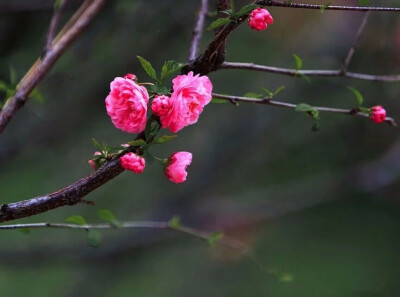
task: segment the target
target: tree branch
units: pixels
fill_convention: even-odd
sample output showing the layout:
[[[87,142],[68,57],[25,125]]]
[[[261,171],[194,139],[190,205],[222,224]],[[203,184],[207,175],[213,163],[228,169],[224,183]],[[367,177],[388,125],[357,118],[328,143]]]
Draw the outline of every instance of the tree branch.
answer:
[[[50,49],[51,51],[53,41],[56,34],[57,26],[58,25],[61,14],[62,11],[66,4],[68,0],[63,0],[60,6],[61,7],[54,7],[54,10],[52,18],[49,27],[48,33],[46,39],[43,55],[41,56],[44,56]]]
[[[297,104],[288,103],[279,101],[272,100],[272,98],[267,97],[258,99],[256,98],[233,96],[218,94],[212,94],[213,98],[216,98],[229,101],[233,103],[242,102],[247,103],[251,103],[268,105],[278,107],[282,107],[286,108],[295,109]],[[319,111],[343,114],[351,116],[355,116],[367,118],[369,117],[369,115],[356,109],[345,109],[333,108],[325,107],[313,106],[314,109]],[[387,117],[385,122],[393,126],[397,126],[393,118]]]
[[[319,9],[330,10],[337,10],[358,11],[365,12],[369,11],[373,11],[390,12],[388,11],[396,12],[400,12],[400,8],[382,7],[370,7],[348,6],[336,6],[332,5],[326,6],[324,5],[306,4],[297,3],[283,2],[272,0],[259,0],[254,3],[265,6],[286,7],[291,8],[312,9],[316,9],[321,10]]]
[[[345,77],[372,81],[395,82],[400,81],[400,75],[374,75],[344,71],[343,69],[333,70],[300,70],[267,66],[250,63],[224,62],[220,67],[220,69],[233,69],[252,70],[286,75],[295,77],[310,76],[338,77]]]
[[[193,61],[197,56],[198,47],[203,31],[205,17],[207,13],[208,9],[208,1],[210,0],[201,0],[201,5],[200,10],[199,10],[197,19],[192,35],[192,39],[190,44],[189,61]]]
[[[84,12],[79,17],[73,25],[69,23],[65,26],[71,26],[63,35],[56,39],[51,50],[47,52],[44,57],[34,64],[18,85],[17,90],[15,95],[7,100],[3,108],[0,113],[0,134],[19,109],[25,104],[28,99],[30,94],[33,90],[48,72],[57,60],[68,47],[88,26],[96,14],[100,11],[101,7],[105,4],[106,0],[94,0],[92,1],[85,1],[82,6],[88,5]]]

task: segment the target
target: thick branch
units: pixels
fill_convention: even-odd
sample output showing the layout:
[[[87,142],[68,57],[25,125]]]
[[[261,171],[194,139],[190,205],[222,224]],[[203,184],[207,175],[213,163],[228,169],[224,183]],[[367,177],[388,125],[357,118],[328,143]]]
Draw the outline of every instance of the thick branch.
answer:
[[[344,71],[343,69],[333,70],[300,70],[267,66],[250,63],[224,62],[220,67],[220,69],[234,69],[251,70],[267,72],[286,75],[297,77],[308,76],[314,76],[337,77],[345,77],[372,81],[395,82],[400,81],[400,75],[374,75]]]
[[[231,102],[235,104],[235,103],[239,102],[261,104],[268,105],[278,107],[282,107],[286,108],[295,109],[298,104],[289,103],[273,100],[268,97],[259,99],[246,97],[232,96],[225,95],[219,94],[213,94],[213,98],[223,99]],[[333,108],[325,107],[313,106],[314,109],[319,111],[343,114],[351,116],[355,116],[367,118],[370,116],[368,114],[357,110],[358,109],[345,109]],[[385,122],[393,126],[397,126],[393,118],[387,117]]]
[[[57,28],[61,15],[61,13],[66,4],[67,0],[62,1],[62,2],[60,7],[54,7],[54,11],[49,27],[48,33],[46,39],[44,50],[44,55],[52,48],[52,44],[55,36],[56,34]]]
[[[39,62],[35,63],[26,76],[22,79],[17,88],[17,91],[15,95],[7,100],[0,114],[0,133],[1,133],[14,116],[19,109],[25,104],[28,99],[30,94],[37,85],[50,70],[52,66],[73,41],[86,29],[94,17],[100,10],[106,1],[107,0],[93,0],[91,3],[75,22],[53,45],[51,50],[47,51],[43,58]],[[83,5],[88,5],[85,1]]]
[[[286,7],[292,8],[311,9],[316,9],[321,10],[319,9],[330,10],[336,10],[359,11],[365,12],[370,11],[377,11],[386,12],[391,11],[396,12],[400,12],[400,8],[382,7],[370,7],[348,6],[339,6],[331,5],[327,6],[323,5],[307,4],[297,3],[283,2],[272,0],[259,0],[254,3],[265,6]]]
[[[192,35],[192,39],[190,44],[189,61],[193,61],[196,58],[198,49],[199,42],[201,38],[203,31],[205,17],[207,13],[208,9],[208,1],[210,0],[202,0],[200,10],[199,10],[197,19]]]

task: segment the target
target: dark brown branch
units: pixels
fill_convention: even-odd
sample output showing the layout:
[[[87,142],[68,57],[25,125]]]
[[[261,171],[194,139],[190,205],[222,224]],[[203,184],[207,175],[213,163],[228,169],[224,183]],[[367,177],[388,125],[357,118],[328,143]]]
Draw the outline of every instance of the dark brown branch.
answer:
[[[0,114],[0,133],[1,133],[14,116],[19,109],[25,104],[28,99],[30,94],[33,90],[48,72],[56,61],[69,46],[88,26],[94,17],[100,10],[106,1],[107,0],[92,0],[85,10],[71,27],[60,37],[56,39],[51,50],[47,52],[45,56],[33,65],[32,67],[18,85],[16,94],[7,100]],[[81,5],[87,5],[88,1],[86,1]],[[68,22],[66,26],[70,25]]]
[[[347,69],[349,65],[354,54],[355,50],[356,47],[360,37],[365,28],[366,25],[369,18],[370,12],[367,12],[364,16],[359,28],[354,38],[351,46],[345,58],[344,64],[342,65],[342,69],[344,72],[348,70]]]
[[[61,16],[61,13],[66,4],[67,0],[63,0],[60,6],[61,7],[54,7],[54,11],[53,14],[49,27],[48,33],[46,39],[43,55],[41,56],[44,56],[50,49],[51,51],[53,41],[56,34],[57,27]]]
[[[395,82],[400,81],[400,75],[372,75],[368,74],[358,73],[343,71],[343,69],[333,70],[300,70],[267,66],[250,63],[224,62],[220,67],[220,69],[233,69],[252,70],[286,75],[295,77],[310,76],[333,77],[345,77],[372,81]]]
[[[224,95],[220,94],[213,94],[213,98],[223,99],[232,102],[239,102],[260,104],[286,108],[295,109],[298,104],[289,103],[273,100],[268,97],[259,99],[255,98],[244,97]],[[345,109],[333,108],[325,107],[313,106],[314,109],[319,111],[343,114],[351,116],[355,116],[367,118],[370,116],[368,114],[357,110],[358,109]],[[393,126],[397,126],[393,118],[387,117],[385,122]]]
[[[190,62],[194,60],[197,56],[198,47],[203,31],[205,17],[208,11],[208,1],[210,0],[201,0],[201,5],[200,10],[199,10],[197,19],[192,35],[192,39],[190,44],[189,61]]]
[[[373,11],[390,12],[388,11],[396,12],[400,12],[400,8],[382,7],[370,7],[348,6],[338,6],[332,5],[326,6],[322,5],[308,4],[297,3],[283,2],[272,0],[259,0],[254,3],[265,6],[286,7],[290,8],[313,9],[335,10],[356,11],[365,12],[369,11]]]

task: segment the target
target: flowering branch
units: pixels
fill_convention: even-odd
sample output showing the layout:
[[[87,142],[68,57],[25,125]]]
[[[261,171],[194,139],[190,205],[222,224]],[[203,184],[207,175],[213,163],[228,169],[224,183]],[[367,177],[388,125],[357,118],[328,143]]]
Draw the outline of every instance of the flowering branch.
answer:
[[[192,61],[197,57],[198,45],[202,35],[203,31],[205,17],[207,13],[208,9],[208,1],[210,0],[202,0],[200,10],[199,10],[197,19],[192,35],[192,39],[190,44],[189,61]]]
[[[394,82],[400,81],[400,75],[374,75],[361,73],[349,72],[346,71],[342,68],[335,70],[300,70],[268,66],[260,65],[252,63],[225,62],[224,62],[220,67],[220,69],[234,69],[251,70],[267,72],[286,75],[295,77],[314,76],[337,77],[345,77],[363,80],[373,81]]]
[[[251,103],[268,105],[278,107],[282,107],[287,108],[294,109],[298,106],[297,104],[289,103],[273,100],[269,97],[261,98],[260,99],[256,98],[243,97],[218,94],[213,93],[213,98],[221,99],[226,100],[234,104],[238,102]],[[369,117],[369,114],[363,112],[357,108],[353,109],[344,109],[324,107],[313,106],[312,108],[318,111],[336,113],[367,118]],[[386,117],[385,122],[392,126],[397,126],[396,122],[391,117]]]
[[[21,80],[18,85],[15,95],[9,98],[0,112],[0,134],[12,119],[16,113],[26,102],[29,98],[30,94],[43,78],[50,70],[53,65],[74,40],[85,30],[104,4],[105,4],[106,0],[95,0],[93,1],[85,1],[75,15],[70,19],[75,23],[68,22],[58,36],[56,37],[50,50],[46,51],[44,56],[35,63],[28,72]]]
[[[400,8],[382,7],[371,7],[349,6],[345,6],[323,5],[308,4],[296,3],[292,3],[288,1],[284,2],[277,1],[273,0],[259,0],[254,3],[265,6],[286,7],[294,8],[309,9],[315,9],[322,10],[320,9],[329,10],[336,10],[359,11],[363,12],[372,11],[377,11],[386,12],[391,11],[396,12],[400,12]]]

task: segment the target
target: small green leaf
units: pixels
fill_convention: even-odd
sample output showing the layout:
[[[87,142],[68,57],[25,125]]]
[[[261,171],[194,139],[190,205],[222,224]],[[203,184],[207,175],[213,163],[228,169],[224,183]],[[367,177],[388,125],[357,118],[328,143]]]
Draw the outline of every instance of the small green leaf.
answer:
[[[93,229],[89,229],[87,232],[87,237],[86,235],[88,245],[94,248],[96,248],[100,246],[102,238],[101,233],[98,231]]]
[[[37,88],[35,89],[31,92],[30,98],[31,97],[40,103],[44,103],[45,101],[44,97],[43,96]]]
[[[165,135],[163,136],[162,136],[158,138],[154,139],[153,144],[162,144],[170,141],[178,137],[178,135]]]
[[[64,221],[71,223],[79,225],[87,225],[87,224],[86,220],[81,216],[79,215],[76,215],[69,217]]]
[[[280,86],[274,91],[273,95],[276,96],[277,95],[285,89],[285,86]]]
[[[211,103],[218,104],[227,103],[230,101],[226,100],[217,98],[212,98]]]
[[[234,0],[230,0],[230,8],[234,13],[235,9],[235,5]]]
[[[94,138],[92,138],[92,141],[95,147],[98,151],[102,152],[103,148],[103,146]]]
[[[263,98],[263,95],[261,94],[250,92],[249,92],[245,94],[244,97],[253,98],[259,99]]]
[[[325,4],[320,7],[321,14],[322,13],[324,13],[325,9],[330,6],[333,2],[329,2]]]
[[[362,106],[363,102],[363,97],[359,91],[352,87],[348,86],[348,89],[355,95],[358,105],[358,106]]]
[[[208,236],[207,240],[210,246],[212,247],[216,246],[221,239],[222,239],[223,235],[223,233],[218,231],[214,231]]]
[[[260,89],[266,93],[268,97],[272,98],[274,94],[274,93],[269,90],[269,89],[263,87]]]
[[[122,224],[116,219],[114,215],[110,210],[106,209],[100,209],[97,211],[99,216],[104,220],[108,222],[114,227],[118,228],[122,226]]]
[[[314,109],[311,105],[304,103],[299,103],[301,104],[297,104],[295,108],[295,111],[306,112],[308,112]]]
[[[166,61],[163,66],[161,71],[161,75],[160,82],[163,83],[166,78],[171,75],[175,72],[178,71],[183,68],[186,64],[181,63],[171,60],[170,61]]]
[[[180,217],[178,216],[173,216],[168,223],[168,226],[172,229],[179,230],[181,227]]]
[[[295,62],[295,66],[297,71],[301,69],[303,64],[302,60],[298,55],[294,54],[293,55]]]
[[[21,228],[17,230],[23,234],[28,235],[31,233],[31,230],[28,228]]]
[[[169,91],[168,90],[164,85],[154,84],[155,85],[151,85],[150,88],[155,94],[162,95],[169,95]]]
[[[233,10],[231,9],[226,10],[220,11],[220,13],[226,14],[230,16],[234,15],[233,14]]]
[[[9,67],[10,75],[10,82],[12,87],[15,87],[17,84],[17,74],[15,68],[12,66]]]
[[[9,88],[5,82],[1,81],[0,82],[0,91],[4,91],[4,92],[8,90]]]
[[[145,141],[142,139],[137,139],[139,140],[135,140],[127,143],[131,146],[136,146],[140,147],[145,145],[147,144],[146,141]]]
[[[231,20],[229,19],[224,18],[220,18],[210,24],[207,29],[208,30],[212,30],[219,27],[227,24],[231,22]]]
[[[250,5],[246,5],[241,8],[237,14],[235,14],[235,17],[238,18],[242,16],[250,14],[251,12],[252,11],[258,7],[259,7],[258,5],[254,4],[248,4]]]
[[[146,73],[152,78],[156,80],[157,80],[157,76],[155,71],[150,62],[143,58],[144,57],[138,56],[137,57],[138,59]]]
[[[146,125],[145,132],[146,140],[147,142],[156,136],[156,135],[159,131],[161,127],[161,126],[158,120],[157,120],[153,117],[149,118]]]

